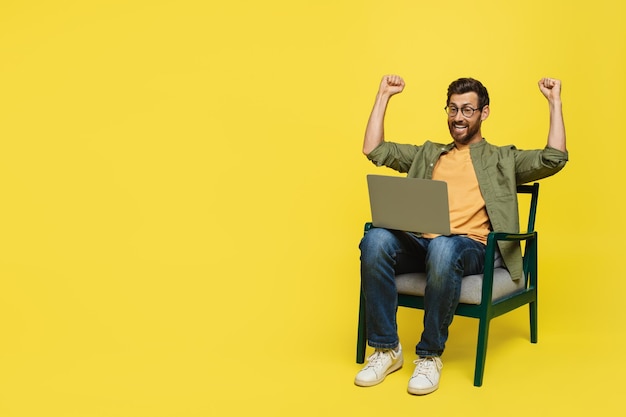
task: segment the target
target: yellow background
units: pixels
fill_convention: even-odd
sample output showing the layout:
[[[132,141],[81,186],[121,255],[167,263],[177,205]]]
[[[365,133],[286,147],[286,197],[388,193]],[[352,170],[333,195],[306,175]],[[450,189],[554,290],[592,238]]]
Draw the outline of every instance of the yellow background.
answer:
[[[626,273],[623,262],[624,102],[626,95],[625,5],[619,0],[597,0],[590,3],[542,0],[518,2],[482,1],[225,1],[175,0],[3,1],[0,8],[0,417],[35,416],[400,415],[494,415],[505,408],[508,415],[610,415],[620,404],[625,342],[622,320]],[[541,148],[547,137],[548,108],[535,83],[543,76],[561,77],[571,163],[560,174],[542,182],[538,223],[540,250],[539,345],[529,344],[526,309],[493,321],[483,388],[472,387],[476,322],[456,318],[444,360],[441,389],[431,396],[416,398],[405,393],[415,344],[421,330],[421,312],[399,313],[406,366],[375,388],[364,389],[353,386],[358,292],[358,243],[368,214],[365,174],[392,172],[376,168],[360,154],[363,130],[382,74],[400,73],[408,84],[403,94],[394,98],[387,119],[387,137],[400,142],[449,141],[443,109],[448,82],[464,75],[479,78],[491,92],[491,113],[482,133],[494,144]]]

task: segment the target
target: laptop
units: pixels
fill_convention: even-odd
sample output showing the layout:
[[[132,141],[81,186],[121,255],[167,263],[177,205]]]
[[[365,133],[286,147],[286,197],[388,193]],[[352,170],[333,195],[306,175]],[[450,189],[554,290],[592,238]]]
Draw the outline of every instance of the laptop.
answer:
[[[447,184],[443,181],[380,175],[367,175],[368,186],[372,219],[372,224],[377,227],[413,232],[431,233],[446,235],[450,235],[450,225]]]

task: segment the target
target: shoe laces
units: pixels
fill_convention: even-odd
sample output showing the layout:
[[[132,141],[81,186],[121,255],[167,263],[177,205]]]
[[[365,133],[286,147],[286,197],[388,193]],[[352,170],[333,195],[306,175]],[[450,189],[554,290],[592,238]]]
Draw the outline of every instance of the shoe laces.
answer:
[[[437,372],[442,366],[438,361],[438,359],[434,357],[423,357],[425,358],[420,358],[414,361],[414,364],[417,365],[413,376],[423,375],[427,376],[432,373],[436,368]]]
[[[383,363],[389,354],[393,358],[394,353],[392,349],[376,349],[368,358],[368,367],[378,367],[383,365]]]

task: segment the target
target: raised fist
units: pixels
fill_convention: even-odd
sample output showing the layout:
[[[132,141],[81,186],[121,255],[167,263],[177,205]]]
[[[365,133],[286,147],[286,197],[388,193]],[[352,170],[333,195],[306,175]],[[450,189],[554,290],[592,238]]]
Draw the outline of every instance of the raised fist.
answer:
[[[396,75],[385,75],[382,80],[380,85],[379,92],[382,94],[386,94],[390,96],[397,94],[403,91],[405,84],[404,80],[400,76]]]
[[[551,78],[542,78],[538,83],[539,88],[542,93],[549,101],[560,100],[561,88],[561,81],[557,79]]]

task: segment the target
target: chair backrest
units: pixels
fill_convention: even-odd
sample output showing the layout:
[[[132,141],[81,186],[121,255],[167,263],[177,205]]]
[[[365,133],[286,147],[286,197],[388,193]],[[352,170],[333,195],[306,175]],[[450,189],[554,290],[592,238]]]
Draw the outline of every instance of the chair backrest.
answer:
[[[529,233],[535,231],[535,224],[537,208],[538,197],[539,187],[539,183],[535,183],[528,185],[517,185],[517,194],[530,194],[530,202],[529,206],[528,219],[527,230],[522,232]]]
[[[539,183],[535,183],[528,185],[518,185],[517,188],[518,198],[520,194],[526,194],[530,196],[530,203],[528,206],[528,221],[526,233],[530,233],[535,231],[535,224],[537,208],[539,187]],[[524,277],[524,281],[528,286],[528,274],[530,269],[533,269],[531,263],[532,259],[526,255],[524,249],[523,263]],[[518,203],[521,208],[523,206]]]

